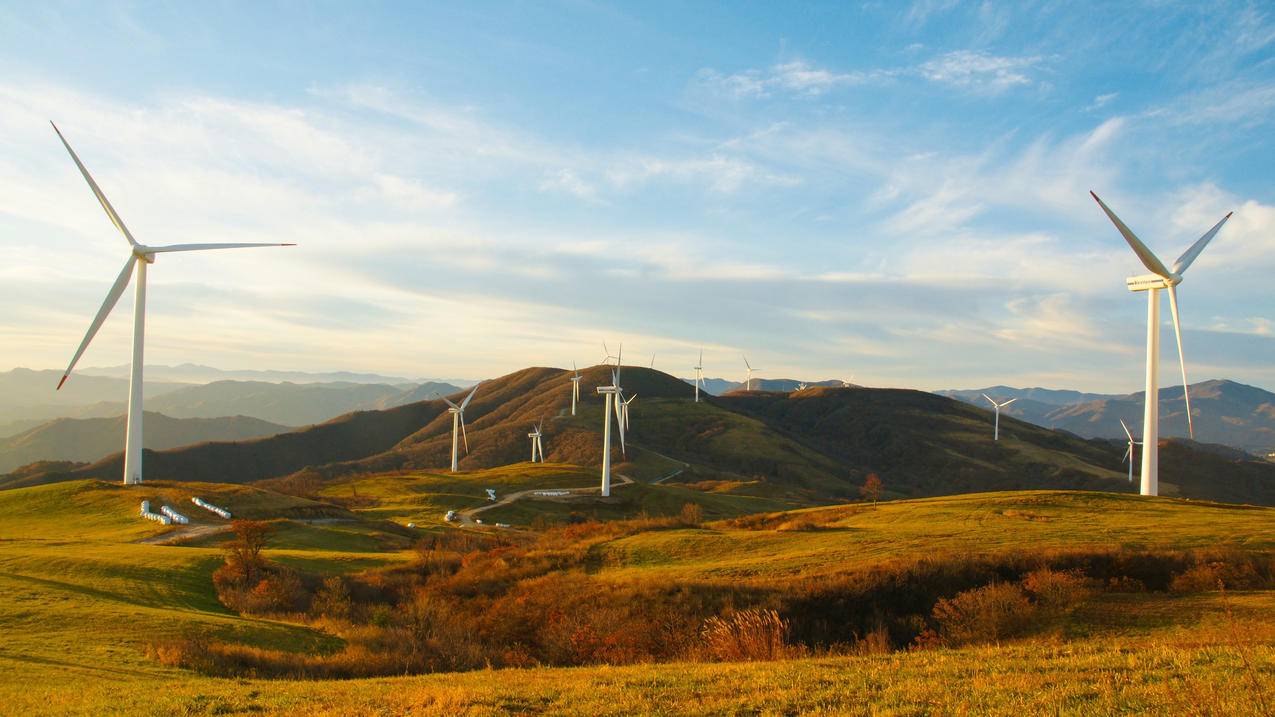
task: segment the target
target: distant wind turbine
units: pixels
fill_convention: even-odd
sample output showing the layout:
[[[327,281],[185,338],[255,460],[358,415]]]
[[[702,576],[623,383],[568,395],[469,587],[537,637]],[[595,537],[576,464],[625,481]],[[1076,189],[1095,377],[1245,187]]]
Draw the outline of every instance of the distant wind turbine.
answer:
[[[798,390],[801,391],[805,391],[808,386],[808,384],[804,382],[799,382],[798,385]]]
[[[620,355],[614,355],[610,354],[609,349],[605,341],[603,342],[604,352],[604,358],[603,365],[609,365],[611,360],[615,359],[616,363],[615,365],[619,367]],[[622,355],[622,341],[619,346],[619,351]]]
[[[1000,409],[1012,403],[1017,400],[1017,397],[1009,399],[1009,400],[1002,403],[998,403],[990,397],[985,394],[981,394],[995,407],[994,441],[999,441],[999,419]]]
[[[629,407],[637,399],[637,394],[633,394],[632,396],[626,399],[623,399],[620,405],[621,409],[623,428],[624,433],[631,429],[630,419],[630,414]]]
[[[542,421],[537,423],[532,432],[527,435],[531,441],[531,462],[537,462],[537,457],[539,457],[539,462],[544,462],[544,458],[542,442]]]
[[[1128,447],[1124,459],[1129,465],[1129,482],[1132,483],[1133,479],[1133,447],[1136,445],[1142,445],[1143,442],[1135,441],[1128,427],[1121,418],[1120,421],[1128,440]]]
[[[570,379],[572,383],[572,398],[571,415],[575,417],[580,393],[580,381],[582,377],[578,372],[575,362],[573,361],[573,375]]]
[[[148,246],[137,242],[86,168],[56,126],[52,125],[56,133],[112,223],[128,242],[131,252],[123,268],[117,277],[57,386],[59,390],[67,380],[76,364],[127,287],[134,273],[138,276],[135,291],[132,355],[124,457],[124,484],[129,485],[142,482],[144,328],[147,266],[155,261],[156,254],[162,253],[273,246],[292,246],[293,244],[269,243],[207,243]]]
[[[458,405],[444,397],[443,399],[449,407],[447,411],[453,415],[452,447],[451,458],[451,472],[458,472],[459,442],[463,437],[465,453],[468,454],[467,434],[465,427],[464,412],[476,392],[478,385],[475,386],[462,402]]]
[[[653,351],[649,367],[652,369],[654,368],[655,359],[657,354]]]
[[[1158,446],[1159,392],[1158,381],[1160,330],[1160,290],[1167,289],[1169,297],[1181,371],[1189,434],[1193,439],[1193,424],[1182,343],[1176,287],[1183,279],[1182,275],[1233,214],[1227,214],[1188,248],[1169,269],[1115,214],[1092,190],[1093,197],[1147,269],[1153,273],[1127,278],[1126,283],[1129,291],[1148,291],[1148,315],[1145,399],[1140,491],[1142,495],[1158,496]]]
[[[743,359],[747,369],[746,390],[750,391],[752,390],[751,381],[751,376],[754,371],[761,371],[761,369],[756,369],[750,365],[745,355],[744,354]]]
[[[698,404],[701,386],[703,382],[703,377],[702,356],[703,352],[701,348],[697,365],[693,367],[695,371],[695,380],[694,385],[695,389],[694,400]]]
[[[841,380],[841,388],[850,388],[854,386],[853,381],[855,376],[852,374],[849,380]]]

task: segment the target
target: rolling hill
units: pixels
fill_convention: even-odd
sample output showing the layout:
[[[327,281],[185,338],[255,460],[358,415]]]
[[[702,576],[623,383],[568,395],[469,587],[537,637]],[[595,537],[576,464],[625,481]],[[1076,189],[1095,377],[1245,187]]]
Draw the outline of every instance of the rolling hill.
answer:
[[[124,415],[110,418],[57,419],[11,437],[0,439],[0,473],[37,461],[92,461],[116,451],[123,444],[126,424]],[[174,418],[147,411],[143,420],[144,444],[157,450],[210,441],[234,441],[272,435],[293,430],[289,427],[245,416],[210,418]]]
[[[868,472],[881,475],[889,496],[905,497],[1030,488],[1132,490],[1120,463],[1123,446],[1116,442],[1086,440],[1010,418],[1002,419],[1002,442],[991,442],[989,411],[922,391],[818,387],[790,393],[752,391],[692,403],[689,384],[652,369],[625,367],[622,382],[629,396],[636,395],[627,459],[613,444],[613,462],[641,482],[666,477],[668,484],[709,492],[809,505],[854,499]],[[146,474],[153,479],[244,483],[293,477],[321,483],[361,475],[438,469],[448,464],[451,446],[451,419],[442,401],[423,401],[385,410],[356,412],[325,423],[270,437],[231,443],[217,442],[146,453]],[[467,433],[471,451],[460,460],[462,470],[490,468],[527,461],[527,432],[535,422],[544,420],[546,458],[553,463],[595,467],[600,461],[601,403],[593,389],[609,378],[609,369],[599,366],[583,370],[582,401],[577,417],[570,417],[570,371],[531,367],[482,384],[467,412]],[[1236,460],[1181,444],[1163,470],[1163,494],[1275,504],[1275,465]],[[118,454],[77,469],[28,470],[0,481],[0,487],[91,477],[114,481],[121,471]]]
[[[1136,434],[1141,428],[1145,392],[1123,395],[1084,394],[1072,391],[1054,391],[1046,389],[1017,389],[998,385],[987,389],[938,392],[976,405],[987,406],[986,400],[979,394],[986,393],[999,401],[1013,396],[1020,398],[1001,412],[1045,427],[1065,430],[1083,437],[1120,439],[1125,437],[1119,422],[1122,418]],[[1262,456],[1275,451],[1275,393],[1229,380],[1210,380],[1190,385],[1195,440],[1231,446]],[[1161,388],[1159,395],[1162,436],[1187,436],[1184,401],[1181,387]]]

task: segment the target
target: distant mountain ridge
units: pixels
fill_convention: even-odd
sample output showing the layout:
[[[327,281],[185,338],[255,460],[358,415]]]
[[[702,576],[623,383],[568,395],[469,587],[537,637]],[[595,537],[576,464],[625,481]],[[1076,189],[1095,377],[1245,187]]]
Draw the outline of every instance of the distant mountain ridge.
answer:
[[[159,412],[174,418],[211,418],[227,416],[247,416],[286,426],[298,426],[321,422],[352,411],[382,409],[460,390],[456,385],[436,382],[397,384],[375,384],[355,382],[283,382],[221,380],[206,384],[146,382],[144,406],[146,410]],[[0,437],[25,431],[42,422],[58,418],[95,418],[121,416],[124,412],[128,389],[128,379],[75,374],[59,392],[55,390],[61,371],[20,369],[0,373],[0,430]]]
[[[622,382],[627,394],[640,397],[633,406],[627,459],[613,443],[612,461],[622,473],[641,467],[644,460],[685,466],[672,483],[709,491],[811,505],[853,499],[868,472],[879,473],[892,495],[921,496],[992,490],[1059,488],[1135,491],[1122,469],[1120,441],[1088,440],[1002,416],[1000,443],[992,443],[990,411],[926,392],[898,389],[812,387],[802,391],[749,391],[691,402],[692,386],[677,378],[646,368],[624,367]],[[169,450],[146,450],[145,463],[149,479],[262,483],[297,490],[359,475],[445,469],[451,447],[451,421],[443,401],[427,400],[382,410],[356,412],[295,431],[247,441],[207,443]],[[508,465],[527,461],[527,431],[543,420],[547,461],[593,467],[601,462],[602,404],[594,389],[611,380],[607,366],[582,369],[584,399],[575,418],[570,415],[570,369],[530,368],[482,383],[466,414],[470,450],[459,459],[462,471]],[[1235,459],[1183,443],[1169,443],[1175,457],[1161,468],[1164,495],[1275,505],[1275,464]],[[123,460],[118,452],[87,466],[22,469],[0,480],[0,488],[92,477],[118,481]]]
[[[1020,398],[1001,412],[1044,427],[1065,430],[1083,437],[1121,439],[1125,437],[1119,421],[1123,419],[1137,439],[1141,431],[1144,406],[1144,392],[1122,395],[1085,393],[1034,388],[1024,389],[997,386],[984,389],[940,391],[936,393],[984,407],[989,406],[982,392],[999,401],[1014,397]],[[1275,450],[1275,393],[1229,380],[1214,379],[1190,385],[1193,418],[1196,441],[1226,445],[1264,457]],[[1188,433],[1183,394],[1181,387],[1166,387],[1159,390],[1161,437],[1186,437]]]
[[[126,421],[123,415],[110,418],[58,419],[11,437],[0,439],[0,473],[37,461],[92,461],[118,451],[124,440]],[[293,430],[289,427],[246,416],[178,419],[147,411],[143,420],[144,443],[148,448],[164,449],[209,441],[234,441],[272,435]]]
[[[350,371],[310,372],[295,370],[270,370],[240,369],[230,370],[192,363],[184,363],[175,366],[161,365],[146,365],[146,374],[150,379],[170,382],[193,383],[210,383],[214,381],[231,380],[306,383],[329,383],[334,382],[409,385],[432,382],[464,386],[472,385],[476,381],[463,379],[411,378]],[[128,378],[130,374],[130,365],[124,364],[116,366],[82,368],[77,370],[77,375]]]

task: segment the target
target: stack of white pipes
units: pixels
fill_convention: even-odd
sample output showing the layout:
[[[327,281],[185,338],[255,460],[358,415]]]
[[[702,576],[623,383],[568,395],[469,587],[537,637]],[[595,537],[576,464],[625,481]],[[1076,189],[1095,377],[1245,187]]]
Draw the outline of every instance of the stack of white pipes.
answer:
[[[180,524],[185,524],[189,523],[189,519],[185,516],[172,509],[170,506],[165,505],[161,507],[160,512],[169,518],[172,522]]]
[[[150,501],[141,501],[140,514],[142,518],[158,522],[164,525],[169,525],[173,521],[166,515],[150,512]]]
[[[231,513],[227,510],[214,505],[207,502],[198,497],[193,497],[192,502],[196,505],[217,515],[225,519],[231,519]]]

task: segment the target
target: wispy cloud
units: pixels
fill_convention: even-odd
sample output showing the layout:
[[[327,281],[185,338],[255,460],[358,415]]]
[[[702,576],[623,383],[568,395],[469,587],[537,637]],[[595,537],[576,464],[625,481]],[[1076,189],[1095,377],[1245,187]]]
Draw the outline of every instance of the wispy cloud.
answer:
[[[982,92],[999,93],[1014,87],[1033,84],[1032,72],[1043,62],[1040,56],[997,56],[982,51],[958,50],[934,58],[919,66],[919,73],[928,80],[957,87],[971,89]]]

